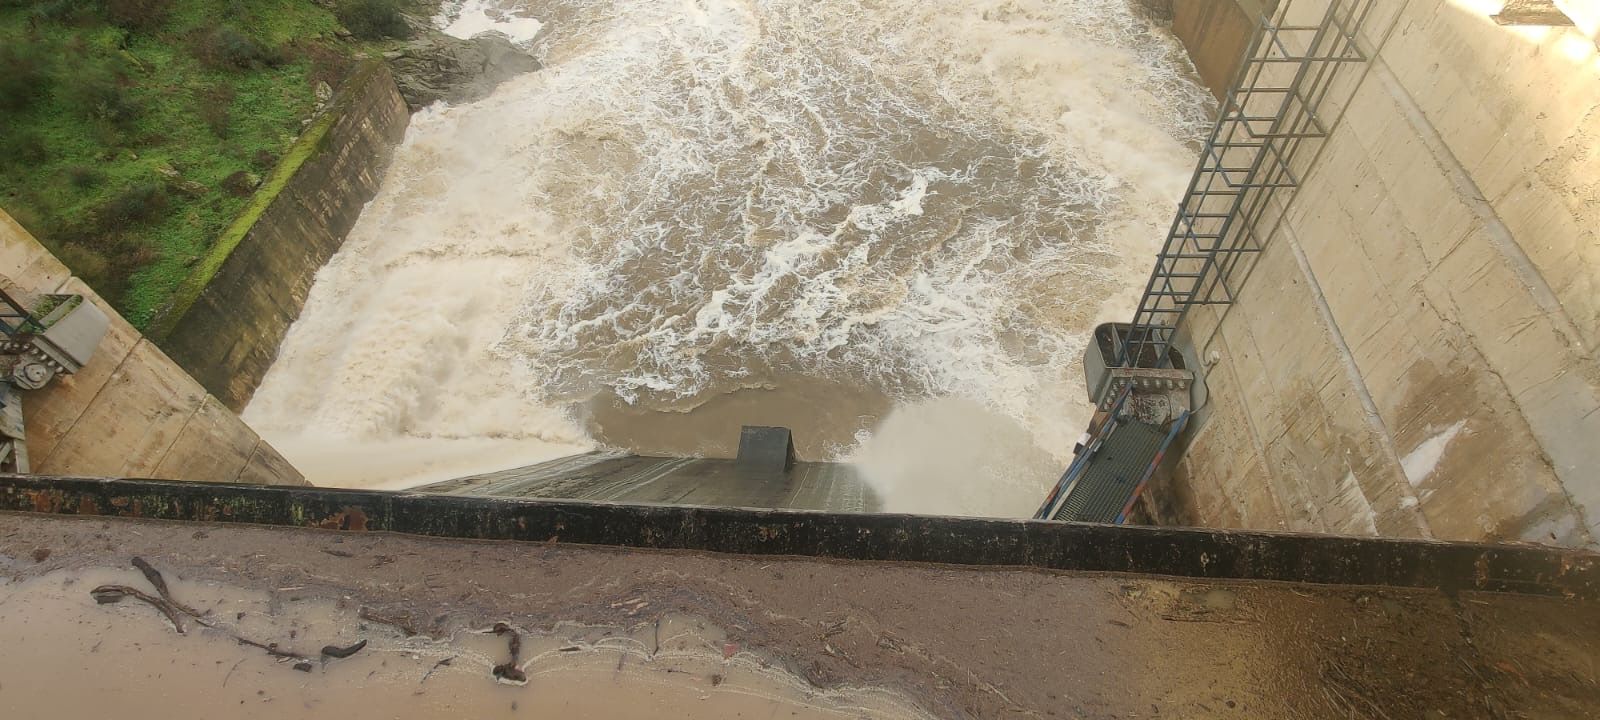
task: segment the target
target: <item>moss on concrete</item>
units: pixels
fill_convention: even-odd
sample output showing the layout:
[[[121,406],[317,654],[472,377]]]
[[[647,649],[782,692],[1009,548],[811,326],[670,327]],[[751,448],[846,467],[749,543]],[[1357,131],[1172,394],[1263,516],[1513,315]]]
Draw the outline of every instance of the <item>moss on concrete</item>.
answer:
[[[165,338],[199,297],[229,257],[306,162],[320,151],[330,130],[349,105],[349,93],[341,92],[332,104],[309,125],[251,197],[247,205],[222,232],[216,241],[172,293],[171,298],[145,329],[148,336],[158,340]],[[381,65],[375,61],[368,61],[347,80],[347,87],[361,87]]]
[[[410,116],[386,65],[375,60],[356,67],[323,113],[315,118],[262,185],[174,291],[167,307],[146,329],[167,353],[228,408],[242,410],[276,356],[278,344],[298,314],[316,272],[338,249],[366,203],[376,194],[389,158],[403,136]]]

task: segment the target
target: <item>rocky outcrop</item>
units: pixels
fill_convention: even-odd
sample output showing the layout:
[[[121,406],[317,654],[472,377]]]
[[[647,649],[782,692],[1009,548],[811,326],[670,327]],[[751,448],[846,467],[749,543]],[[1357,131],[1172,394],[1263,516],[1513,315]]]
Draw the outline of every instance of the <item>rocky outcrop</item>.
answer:
[[[485,97],[502,82],[517,75],[541,69],[538,61],[503,35],[488,33],[464,40],[434,31],[410,42],[403,48],[386,54],[402,95],[412,111],[441,100],[451,103],[470,102]]]

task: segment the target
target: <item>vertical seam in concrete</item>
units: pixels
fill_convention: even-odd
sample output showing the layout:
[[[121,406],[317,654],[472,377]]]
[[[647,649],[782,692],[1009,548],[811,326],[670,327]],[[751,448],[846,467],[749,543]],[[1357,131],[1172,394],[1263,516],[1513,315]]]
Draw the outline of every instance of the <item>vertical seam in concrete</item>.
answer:
[[[1373,72],[1433,158],[1436,166],[1450,179],[1459,200],[1479,219],[1489,244],[1502,258],[1543,313],[1552,319],[1552,326],[1575,352],[1577,363],[1593,366],[1595,362],[1575,323],[1551,288],[1462,164],[1397,77],[1380,56],[1373,59]],[[1550,458],[1538,434],[1534,433],[1540,459],[1548,466],[1569,506],[1593,543],[1596,539],[1586,507],[1572,496],[1565,479]],[[1499,383],[1526,424],[1527,414],[1518,398],[1499,371],[1485,359],[1484,366]],[[1449,319],[1476,347],[1479,339],[1453,319]]]
[[[1307,256],[1292,229],[1287,225],[1280,228],[1307,284],[1307,289],[1314,300],[1319,317],[1325,326],[1336,355],[1363,408],[1363,414],[1370,429],[1379,435],[1382,450],[1390,464],[1391,481],[1404,499],[1409,500],[1410,510],[1423,537],[1432,539],[1434,535],[1420,507],[1420,500],[1401,470],[1402,466],[1394,438],[1381,416],[1362,376],[1360,370],[1332,312]]]
[[[1261,456],[1270,477],[1275,480],[1294,485],[1300,499],[1305,501],[1304,509],[1304,518],[1320,532],[1329,532],[1330,524],[1324,516],[1320,507],[1310,502],[1312,491],[1298,473],[1279,474],[1272,472],[1271,458],[1266,451],[1267,446],[1284,437],[1289,429],[1286,422],[1282,433],[1269,440],[1263,437],[1260,441]],[[1267,367],[1268,354],[1263,352],[1250,325],[1249,320],[1244,318],[1244,338],[1260,360],[1262,371],[1261,377],[1269,386],[1272,397],[1283,397],[1282,389],[1274,381],[1272,373]],[[1259,432],[1249,411],[1247,395],[1241,391],[1241,403],[1245,409],[1253,432]],[[1294,460],[1299,460],[1291,444],[1277,445]],[[1241,291],[1240,297],[1242,302],[1243,294],[1249,289]]]
[[[1542,311],[1554,320],[1553,324],[1569,345],[1577,350],[1580,360],[1592,364],[1593,359],[1575,323],[1543,276],[1522,248],[1466,169],[1456,157],[1422,110],[1384,60],[1379,56],[1372,60],[1373,73],[1383,84],[1385,90],[1401,110],[1407,122],[1418,135],[1440,169],[1450,180],[1460,200],[1479,220],[1491,245],[1504,259]]]
[[[209,394],[203,394],[200,399],[187,414],[183,424],[173,436],[171,442],[167,443],[165,447],[160,453],[151,470],[153,474],[159,470],[195,417],[202,409]],[[135,350],[141,344],[150,342],[147,338],[142,337],[134,346]],[[128,463],[124,461],[122,474],[127,475]],[[158,352],[160,348],[155,348]]]
[[[173,436],[172,440],[160,454],[151,470],[151,475],[158,475],[162,473],[167,459],[170,457],[177,441],[183,437],[189,427],[205,405],[205,396],[200,401],[188,415],[178,430]],[[125,461],[123,474],[128,474]],[[169,479],[184,479],[182,478],[165,478]]]
[[[1237,393],[1253,448],[1267,480],[1267,491],[1275,512],[1279,518],[1281,527],[1288,528],[1288,515],[1276,490],[1277,477],[1267,457],[1264,444],[1249,408],[1248,396],[1244,391],[1236,369],[1233,364],[1233,355],[1224,333],[1221,332],[1221,319],[1219,319],[1217,337],[1222,343],[1227,369]],[[1224,317],[1223,313],[1212,313],[1220,318]]]
[[[1279,219],[1267,241],[1280,230],[1291,237],[1291,248],[1317,302],[1319,311],[1328,325],[1345,372],[1356,389],[1369,425],[1376,421],[1376,429],[1384,443],[1385,453],[1395,468],[1399,468],[1398,455],[1392,436],[1379,415],[1346,343],[1334,322],[1320,287],[1311,274],[1308,260],[1290,230],[1292,223],[1289,217],[1296,195],[1290,195],[1287,199],[1276,203],[1279,207]],[[1356,93],[1373,71],[1410,4],[1409,0],[1405,0],[1395,11],[1392,21],[1383,28],[1358,76],[1351,84],[1350,98]],[[1271,484],[1276,477],[1266,456],[1264,446],[1249,410],[1248,400],[1241,387],[1239,398],[1244,409],[1247,425]],[[1229,371],[1234,374],[1237,383],[1237,373],[1231,362],[1231,350],[1222,331],[1223,323],[1231,313],[1232,304],[1217,312],[1217,322],[1205,342],[1202,354],[1216,341],[1221,340],[1225,349],[1230,351]],[[1419,502],[1411,508],[1420,530],[1425,537],[1432,537],[1432,532],[1421,512]],[[1305,180],[1309,180],[1327,146],[1326,140],[1313,151]],[[1249,290],[1257,261],[1252,262],[1245,274],[1241,295]],[[1334,119],[1334,126],[1329,128],[1329,140],[1340,125],[1348,106],[1344,105]],[[1401,476],[1402,493],[1416,500],[1409,483]],[[1274,500],[1286,521],[1289,516],[1282,509],[1281,501],[1274,496]],[[1318,514],[1317,522],[1326,526]]]
[[[244,463],[235,474],[231,481],[237,483],[243,478],[245,471],[250,468],[259,454],[261,446],[265,441],[257,435],[256,442],[253,446]]]
[[[1404,0],[1396,9],[1392,20],[1382,29],[1380,37],[1372,43],[1372,48],[1366,56],[1371,59],[1361,64],[1359,74],[1351,84],[1349,93],[1333,117],[1326,136],[1317,143],[1310,156],[1308,164],[1298,185],[1305,186],[1315,177],[1321,156],[1340,127],[1351,102],[1366,81],[1394,34],[1410,4],[1410,0]],[[1271,241],[1279,227],[1285,227],[1294,220],[1290,217],[1299,188],[1291,188],[1287,200],[1275,203],[1279,206],[1279,215],[1268,230],[1260,235],[1263,251]],[[1219,320],[1203,347],[1196,345],[1201,355],[1209,349],[1221,327],[1221,323],[1231,311],[1233,304],[1227,304],[1218,311]],[[1240,275],[1241,295],[1248,286],[1259,260],[1255,259],[1248,261]],[[1358,40],[1366,35],[1364,26],[1357,36]]]
[[[1539,435],[1528,420],[1522,401],[1511,389],[1503,374],[1485,356],[1481,348],[1481,342],[1477,334],[1463,325],[1458,318],[1446,315],[1436,308],[1438,319],[1456,334],[1475,360],[1499,387],[1535,442],[1536,453],[1535,458],[1547,469],[1561,491],[1562,496],[1588,539],[1586,545],[1595,545],[1595,532],[1589,524],[1585,506],[1574,498],[1557,466],[1539,440]],[[1446,287],[1446,298],[1453,307],[1460,309],[1453,291]]]

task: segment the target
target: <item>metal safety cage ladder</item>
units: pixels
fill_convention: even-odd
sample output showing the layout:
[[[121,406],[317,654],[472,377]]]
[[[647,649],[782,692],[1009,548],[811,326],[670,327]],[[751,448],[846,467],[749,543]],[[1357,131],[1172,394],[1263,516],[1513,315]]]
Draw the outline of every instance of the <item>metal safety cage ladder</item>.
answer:
[[[1191,308],[1200,305],[1226,305],[1235,301],[1244,272],[1240,260],[1264,250],[1258,223],[1276,192],[1296,188],[1301,180],[1293,168],[1294,159],[1304,144],[1327,136],[1332,121],[1319,112],[1340,66],[1367,61],[1356,42],[1357,35],[1375,0],[1329,0],[1319,24],[1293,25],[1286,22],[1292,0],[1283,0],[1272,17],[1263,17],[1220,111],[1154,267],[1128,333],[1119,344],[1115,359],[1119,367],[1165,367],[1168,349]]]

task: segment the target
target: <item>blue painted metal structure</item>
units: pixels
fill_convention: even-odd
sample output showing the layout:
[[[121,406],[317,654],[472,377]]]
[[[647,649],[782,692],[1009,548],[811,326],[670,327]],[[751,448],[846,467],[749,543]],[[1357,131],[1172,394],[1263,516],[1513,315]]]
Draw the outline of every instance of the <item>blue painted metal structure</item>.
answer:
[[[1091,440],[1080,450],[1033,517],[1039,519],[1122,524],[1126,522],[1136,503],[1173,443],[1187,424],[1189,413],[1185,412],[1164,426],[1147,423],[1131,416],[1127,403],[1132,393],[1131,386],[1123,389],[1091,435]]]

